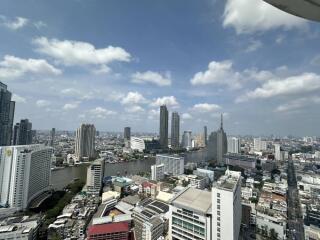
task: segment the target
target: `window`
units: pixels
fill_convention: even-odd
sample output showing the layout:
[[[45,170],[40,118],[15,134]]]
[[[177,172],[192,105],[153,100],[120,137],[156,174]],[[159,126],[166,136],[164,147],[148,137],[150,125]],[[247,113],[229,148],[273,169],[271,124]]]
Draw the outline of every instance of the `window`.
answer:
[[[220,198],[220,193],[217,193],[217,197]]]
[[[217,205],[217,209],[221,210],[220,209],[220,205]]]
[[[220,211],[217,211],[217,215],[220,216]]]
[[[217,199],[217,203],[221,204],[220,203],[220,199]]]

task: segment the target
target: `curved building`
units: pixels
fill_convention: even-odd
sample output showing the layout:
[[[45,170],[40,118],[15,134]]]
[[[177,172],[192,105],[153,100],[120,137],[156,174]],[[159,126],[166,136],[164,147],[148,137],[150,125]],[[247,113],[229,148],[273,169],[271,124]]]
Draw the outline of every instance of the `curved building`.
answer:
[[[130,144],[132,150],[136,150],[140,152],[143,152],[145,149],[145,143],[143,139],[135,137],[131,137]]]

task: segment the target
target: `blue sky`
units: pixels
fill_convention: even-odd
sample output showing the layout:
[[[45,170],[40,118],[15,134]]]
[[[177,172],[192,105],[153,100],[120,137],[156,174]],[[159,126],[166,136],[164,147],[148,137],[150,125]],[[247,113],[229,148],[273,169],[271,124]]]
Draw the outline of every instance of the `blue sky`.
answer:
[[[73,130],[82,122],[94,123],[98,130],[121,131],[125,125],[131,126],[134,131],[158,132],[158,119],[159,105],[167,104],[170,112],[179,111],[182,121],[181,130],[201,131],[205,124],[211,131],[219,126],[219,114],[224,112],[226,132],[232,134],[319,135],[320,105],[320,35],[319,24],[286,14],[259,0],[229,0],[225,1],[205,0],[199,1],[189,0],[161,1],[139,0],[67,0],[46,1],[34,0],[24,1],[4,0],[0,2],[0,80],[8,85],[17,103],[15,119],[30,118],[35,129],[47,129],[52,128]]]

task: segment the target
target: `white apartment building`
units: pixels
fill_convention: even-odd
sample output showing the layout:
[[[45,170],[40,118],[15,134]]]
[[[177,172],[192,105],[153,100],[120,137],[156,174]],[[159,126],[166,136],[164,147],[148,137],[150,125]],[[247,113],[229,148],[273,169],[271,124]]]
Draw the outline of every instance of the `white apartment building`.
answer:
[[[180,175],[184,173],[184,157],[181,157],[177,155],[163,155],[157,154],[156,157],[156,165],[160,165],[163,164],[164,166],[164,173],[171,175]]]
[[[164,164],[159,164],[161,165],[152,165],[151,168],[151,180],[153,180],[158,181],[163,179],[164,177]]]
[[[188,175],[189,184],[192,188],[193,187],[200,189],[204,189],[205,188],[208,181],[208,179],[209,178],[195,175]]]
[[[260,139],[262,138],[254,138],[254,147],[253,147],[255,151],[265,151],[267,148],[267,142],[262,140]]]
[[[283,156],[281,151],[281,147],[280,144],[274,144],[275,159],[275,160],[279,161],[283,160]]]
[[[235,137],[228,137],[228,152],[231,153],[240,153],[240,139]]]
[[[33,145],[25,145],[0,147],[0,204],[3,206],[25,210],[31,201],[45,191],[50,190],[51,172],[51,156],[53,152],[53,149],[39,144]]]
[[[131,137],[130,144],[130,148],[133,150],[135,150],[139,152],[143,152],[145,149],[145,143],[143,139],[136,137]]]
[[[169,238],[173,240],[191,240],[195,239],[200,240],[212,240],[211,224],[211,203],[212,205],[211,197],[211,193],[207,191],[196,189],[191,187],[185,189],[182,193],[178,194],[172,201],[170,207],[170,216],[171,214],[169,225]]]
[[[220,178],[214,185],[212,189],[212,239],[221,240],[237,240],[239,236],[242,213],[241,198],[241,172],[231,171],[227,170],[224,176],[220,177]]]
[[[102,183],[104,171],[104,161],[103,159],[100,159],[96,160],[88,167],[87,172],[87,189],[88,193],[92,194],[99,195],[100,192],[102,187]]]

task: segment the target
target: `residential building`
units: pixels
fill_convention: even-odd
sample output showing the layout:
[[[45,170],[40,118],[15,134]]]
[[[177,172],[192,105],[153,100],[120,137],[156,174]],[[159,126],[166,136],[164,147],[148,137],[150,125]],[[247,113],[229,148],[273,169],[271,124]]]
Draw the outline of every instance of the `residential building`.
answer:
[[[240,153],[240,139],[235,137],[229,137],[228,140],[228,153]]]
[[[13,145],[28,145],[32,144],[32,123],[27,119],[22,119],[19,124],[17,122],[14,128]]]
[[[12,135],[13,122],[14,118],[15,102],[11,100],[12,96],[11,92],[7,90],[7,85],[3,84],[4,83],[0,82],[0,146],[7,146],[11,145]]]
[[[96,195],[99,195],[102,188],[102,182],[104,174],[104,160],[102,159],[97,159],[88,167],[87,172],[87,189],[88,193]]]
[[[211,182],[215,181],[214,180],[214,171],[206,169],[197,168],[197,169],[193,171],[193,174],[198,176],[207,177],[210,181]]]
[[[161,165],[152,165],[151,168],[151,180],[158,181],[163,179],[164,177],[164,164],[159,164]]]
[[[189,185],[192,187],[200,189],[204,189],[206,186],[208,182],[208,178],[206,177],[194,175],[188,175]]]
[[[86,159],[90,159],[95,157],[95,142],[96,130],[93,124],[81,124],[81,126],[77,129],[76,133],[75,148],[75,156],[80,160]]]
[[[275,159],[275,160],[279,161],[283,160],[283,158],[281,150],[281,145],[279,144],[274,144]]]
[[[131,137],[130,144],[130,148],[135,151],[142,152],[145,150],[145,143],[143,139],[141,138],[135,137]]]
[[[180,147],[180,117],[177,111],[172,113],[171,130],[171,148],[174,149],[179,149]]]
[[[53,152],[52,148],[39,144],[35,145],[30,145],[14,146],[0,147],[0,204],[7,207],[21,209],[21,210],[26,209],[31,201],[45,191],[50,190],[51,176],[51,156]]]
[[[211,227],[212,215],[211,206],[212,204],[211,193],[207,191],[201,190],[194,188],[190,187],[185,189],[182,193],[178,194],[171,202],[170,209],[170,214],[169,235],[170,239],[175,240],[195,239],[202,240],[212,240],[212,231]]]
[[[237,166],[246,169],[255,169],[257,160],[254,156],[228,153],[224,155],[225,163],[225,164],[233,166]]]
[[[267,142],[262,140],[261,138],[254,138],[254,145],[253,147],[254,151],[265,151],[267,148]]]
[[[189,131],[184,131],[182,138],[182,147],[188,150],[192,148],[192,133],[189,129]]]
[[[160,129],[159,131],[160,139],[159,139],[162,149],[167,149],[168,147],[168,111],[166,106],[165,105],[161,105],[163,106],[160,106]]]
[[[212,239],[223,240],[227,239],[230,240],[237,240],[239,236],[241,221],[242,208],[241,203],[241,172],[229,171],[228,168],[224,175],[213,185],[212,192],[212,215],[214,216],[212,220]]]
[[[164,166],[164,173],[168,174],[169,175],[180,175],[184,173],[184,157],[180,157],[179,155],[165,155],[157,154],[156,157],[156,165],[160,165],[163,164]]]
[[[129,228],[129,224],[125,222],[117,222],[113,223],[103,224],[97,225],[93,225],[88,228],[88,240],[129,240],[129,233],[130,229]]]

